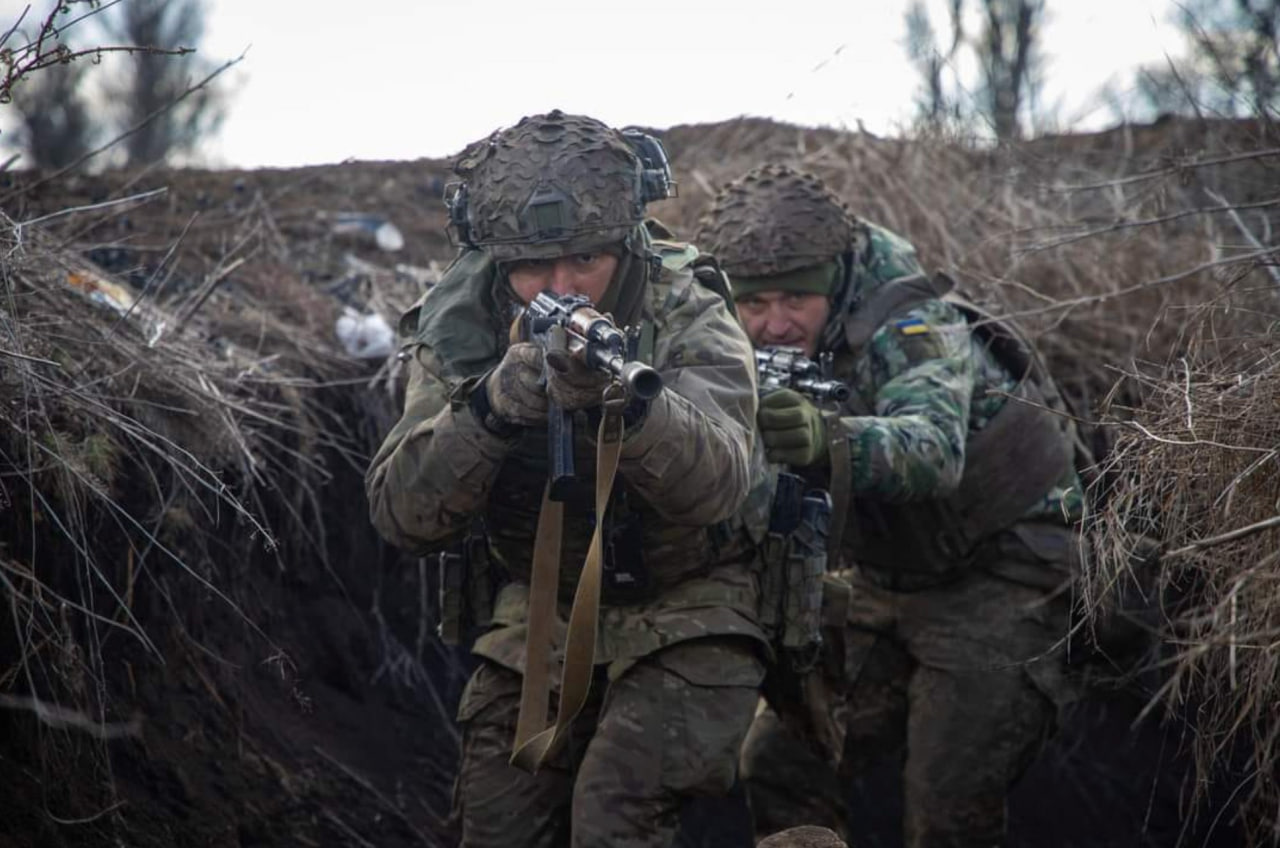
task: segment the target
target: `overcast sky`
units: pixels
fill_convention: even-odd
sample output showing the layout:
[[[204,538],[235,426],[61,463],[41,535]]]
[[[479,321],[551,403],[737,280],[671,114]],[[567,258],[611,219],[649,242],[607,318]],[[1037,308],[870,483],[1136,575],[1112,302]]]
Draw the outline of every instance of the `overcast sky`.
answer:
[[[639,124],[660,127],[756,114],[811,125],[864,128],[891,134],[909,118],[918,79],[906,60],[902,0],[646,0],[627,3],[597,0],[210,0],[204,54],[213,59],[248,54],[229,74],[237,90],[220,138],[204,152],[210,164],[236,167],[291,166],[355,159],[402,159],[453,154],[468,142],[526,115],[555,108],[587,113],[614,125]],[[1167,22],[1170,0],[1049,0],[1045,102],[1055,106],[1065,127],[1098,128],[1109,120],[1095,95],[1107,80],[1126,81],[1133,68],[1181,51],[1180,41]],[[945,0],[932,0],[934,21],[945,22]]]

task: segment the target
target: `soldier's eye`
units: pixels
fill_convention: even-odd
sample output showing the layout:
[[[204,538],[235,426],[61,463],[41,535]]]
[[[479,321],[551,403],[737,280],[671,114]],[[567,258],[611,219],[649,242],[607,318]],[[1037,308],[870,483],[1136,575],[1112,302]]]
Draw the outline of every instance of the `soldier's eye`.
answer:
[[[574,255],[573,260],[578,264],[584,266],[589,266],[595,264],[600,258],[600,253],[580,253]]]

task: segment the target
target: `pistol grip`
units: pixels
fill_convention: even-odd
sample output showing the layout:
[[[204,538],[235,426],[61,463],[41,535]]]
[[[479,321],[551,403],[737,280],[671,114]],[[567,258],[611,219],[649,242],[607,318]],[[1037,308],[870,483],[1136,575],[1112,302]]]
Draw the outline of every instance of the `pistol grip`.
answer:
[[[567,372],[571,366],[567,335],[563,326],[557,324],[550,327],[547,333],[547,342],[544,353],[544,360],[552,368],[561,374]]]

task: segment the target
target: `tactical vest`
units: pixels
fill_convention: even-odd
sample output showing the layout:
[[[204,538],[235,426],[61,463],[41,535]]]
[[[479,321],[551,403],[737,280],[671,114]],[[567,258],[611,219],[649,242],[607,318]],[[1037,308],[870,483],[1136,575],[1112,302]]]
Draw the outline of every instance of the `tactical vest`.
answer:
[[[619,476],[604,520],[604,604],[639,602],[680,581],[707,572],[717,559],[718,551],[707,528],[672,524],[640,497]],[[504,462],[492,489],[485,516],[491,550],[505,571],[518,580],[528,582],[543,489],[548,470],[546,429],[529,428]],[[559,596],[567,604],[572,598],[597,518],[594,514],[595,448],[586,435],[596,431],[580,412],[575,430],[575,455],[578,476],[565,498]]]
[[[943,583],[965,572],[982,541],[1017,521],[1072,470],[1074,437],[1071,418],[1065,412],[1059,392],[1032,346],[1019,332],[953,292],[954,281],[940,273],[932,279],[919,274],[895,280],[874,291],[845,321],[845,338],[854,360],[886,320],[936,298],[955,306],[968,321],[971,331],[1018,383],[1011,396],[981,430],[968,433],[962,477],[955,492],[947,497],[897,504],[852,496],[843,533],[842,551],[847,562],[859,564],[870,578],[896,590],[909,591]],[[854,391],[846,406],[853,415],[875,415],[871,402]]]

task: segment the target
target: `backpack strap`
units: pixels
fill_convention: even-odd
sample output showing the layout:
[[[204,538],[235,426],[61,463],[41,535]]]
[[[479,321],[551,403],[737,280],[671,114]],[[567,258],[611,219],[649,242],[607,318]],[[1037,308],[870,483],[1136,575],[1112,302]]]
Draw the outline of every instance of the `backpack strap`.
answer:
[[[730,314],[736,321],[738,317],[731,284],[727,275],[719,265],[718,261],[712,254],[700,253],[692,264],[695,280],[704,287],[716,293],[723,299]]]
[[[915,274],[892,280],[876,289],[854,306],[844,320],[845,339],[851,350],[856,351],[862,348],[890,316],[946,295],[954,285],[954,281],[943,273],[930,277],[924,274]]]

